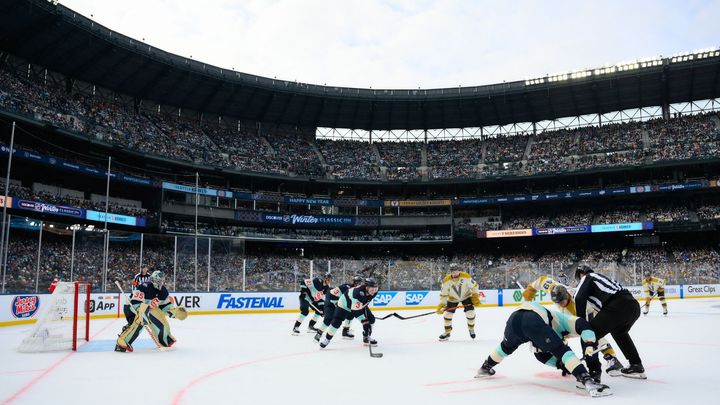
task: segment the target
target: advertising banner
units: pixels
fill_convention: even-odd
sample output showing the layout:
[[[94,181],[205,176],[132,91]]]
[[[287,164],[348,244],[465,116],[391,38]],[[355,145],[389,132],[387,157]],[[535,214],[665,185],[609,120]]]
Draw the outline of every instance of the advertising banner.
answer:
[[[103,169],[78,163],[71,162],[63,159],[50,156],[47,156],[30,151],[17,148],[14,148],[13,156],[23,159],[37,162],[46,165],[65,169],[99,177],[107,177],[107,172]],[[110,177],[114,180],[119,180],[131,183],[148,186],[152,186],[153,182],[148,179],[111,172]],[[9,154],[9,147],[2,145],[0,148],[0,153],[5,154]]]
[[[533,229],[514,229],[512,230],[486,231],[484,234],[486,238],[499,238],[514,237],[518,237],[533,236]]]
[[[12,207],[18,209],[64,216],[79,218],[85,218],[85,211],[81,208],[71,207],[52,204],[29,200],[19,199],[12,199]]]
[[[683,286],[683,297],[692,297],[715,296],[720,296],[720,285],[696,284],[689,284]]]
[[[171,292],[175,304],[185,306],[191,314],[259,313],[296,312],[299,308],[299,294],[295,292],[198,293]],[[34,320],[43,312],[43,305],[47,305],[50,294],[23,294],[21,295],[0,295],[0,326],[7,326]],[[416,290],[412,291],[380,291],[370,306],[377,311],[406,310],[417,309],[427,310],[436,308],[439,303],[439,291]],[[92,293],[89,305],[92,316],[107,317],[122,316],[123,297],[116,293]],[[703,298],[720,297],[720,284],[694,284],[685,286],[677,285],[668,285],[665,290],[667,298]],[[480,290],[481,306],[509,306],[518,305],[523,301],[522,290],[517,289],[491,290]],[[549,295],[541,290],[536,295],[533,301],[547,305],[551,304]],[[641,286],[625,286],[636,299],[644,299]]]
[[[131,216],[116,214],[112,213],[108,213],[107,220],[108,223],[120,224],[124,225],[133,226],[145,226],[145,219],[141,217],[140,218]],[[105,214],[106,213],[92,210],[86,210],[86,218],[89,220],[101,222],[105,222]]]
[[[291,225],[310,225],[351,226],[355,224],[355,217],[349,216],[321,215],[298,215],[294,214],[290,215],[284,214],[276,214],[262,213],[262,221],[267,223]]]
[[[313,198],[291,197],[285,197],[285,204],[304,205],[311,205],[330,206],[334,205],[334,200],[327,198]]]
[[[447,199],[441,200],[388,200],[384,201],[385,207],[416,207],[439,206],[448,206],[451,204],[451,200]]]
[[[198,194],[207,196],[233,198],[233,193],[230,191],[222,190],[218,190],[210,188],[205,188],[201,187],[197,189],[197,195]],[[169,182],[163,182],[162,187],[163,189],[187,193],[194,194],[196,193],[196,190],[194,186],[178,184]]]
[[[590,233],[590,226],[586,225],[579,225],[577,226],[560,227],[550,228],[534,228],[534,235],[542,236],[543,235],[573,234]]]
[[[620,232],[631,231],[650,230],[654,229],[653,222],[636,222],[634,223],[606,224],[591,225],[591,232],[595,233],[606,232]]]

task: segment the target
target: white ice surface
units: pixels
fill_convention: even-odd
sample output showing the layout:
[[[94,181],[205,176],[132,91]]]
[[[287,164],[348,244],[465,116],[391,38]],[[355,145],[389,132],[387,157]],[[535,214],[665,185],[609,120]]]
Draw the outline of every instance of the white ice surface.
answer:
[[[150,405],[173,404],[372,404],[379,403],[451,405],[483,403],[487,404],[542,403],[571,403],[566,401],[594,401],[609,404],[720,404],[720,299],[669,300],[670,315],[666,318],[661,315],[656,300],[650,314],[637,322],[631,332],[641,355],[649,378],[644,381],[603,375],[603,381],[615,391],[611,397],[589,399],[584,392],[576,389],[571,378],[561,378],[558,371],[536,361],[525,344],[498,366],[496,377],[475,381],[472,376],[491,350],[500,342],[506,319],[515,308],[482,308],[477,311],[477,338],[474,342],[468,336],[462,311],[455,315],[453,336],[449,342],[438,342],[437,337],[442,331],[440,316],[435,315],[404,321],[393,318],[377,322],[374,331],[384,358],[371,358],[360,342],[360,324],[354,323],[353,328],[358,336],[353,342],[336,337],[328,348],[321,351],[303,324],[301,336],[290,336],[295,314],[190,316],[185,322],[171,320],[173,332],[178,341],[173,350],[162,352],[148,346],[147,334],[142,333],[135,352],[124,354],[111,351],[112,343],[124,321],[117,319],[93,321],[91,329],[95,344],[106,347],[104,351],[22,354],[14,351],[30,326],[0,328],[0,401],[22,404],[133,404]],[[578,341],[570,345],[577,350]]]

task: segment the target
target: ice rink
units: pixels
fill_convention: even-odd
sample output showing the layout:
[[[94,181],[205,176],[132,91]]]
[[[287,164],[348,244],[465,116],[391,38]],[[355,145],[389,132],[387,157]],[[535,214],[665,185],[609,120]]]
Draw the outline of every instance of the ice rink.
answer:
[[[290,335],[295,314],[274,314],[191,316],[184,322],[170,320],[178,342],[172,350],[156,350],[145,333],[141,334],[134,353],[118,353],[111,351],[124,319],[93,320],[91,328],[92,341],[77,352],[22,354],[15,350],[29,328],[25,326],[0,328],[0,402],[23,404],[187,404],[228,403],[260,404],[379,403],[426,404],[529,403],[570,403],[577,400],[619,404],[676,404],[681,403],[720,404],[720,299],[669,300],[669,317],[663,317],[656,300],[649,315],[638,320],[631,333],[643,359],[648,379],[643,381],[603,375],[603,381],[613,389],[614,396],[590,399],[584,390],[575,389],[573,377],[560,377],[560,372],[536,361],[525,344],[496,368],[497,375],[488,380],[476,380],[472,377],[489,352],[500,342],[506,319],[515,307],[478,309],[477,340],[469,339],[462,311],[455,315],[453,336],[449,342],[438,342],[437,337],[442,331],[442,317],[434,315],[403,321],[393,318],[377,322],[373,336],[380,342],[375,351],[385,353],[383,358],[371,358],[360,340],[360,324],[352,324],[357,336],[354,341],[335,338],[327,349],[320,350],[310,334]],[[572,341],[572,347],[579,350],[579,341]],[[307,319],[301,330],[306,331]],[[402,311],[407,316],[414,312]]]

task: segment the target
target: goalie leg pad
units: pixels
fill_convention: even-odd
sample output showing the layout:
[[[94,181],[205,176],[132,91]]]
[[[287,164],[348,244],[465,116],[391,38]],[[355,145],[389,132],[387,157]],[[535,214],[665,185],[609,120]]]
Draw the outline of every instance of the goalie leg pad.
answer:
[[[132,343],[136,340],[141,330],[143,323],[143,319],[144,315],[148,308],[148,304],[142,303],[135,308],[135,315],[133,320],[129,327],[124,330],[119,336],[117,340],[117,344],[123,348],[127,347],[131,347]]]
[[[152,308],[147,315],[148,324],[150,328],[150,332],[155,336],[157,342],[164,347],[170,347],[175,343],[175,339],[170,332],[170,327],[165,313],[157,308]]]

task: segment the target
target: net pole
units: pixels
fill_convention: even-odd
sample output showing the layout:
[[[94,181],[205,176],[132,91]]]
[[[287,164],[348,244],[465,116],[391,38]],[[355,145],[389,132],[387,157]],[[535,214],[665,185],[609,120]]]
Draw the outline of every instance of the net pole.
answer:
[[[174,244],[173,265],[173,291],[177,291],[176,285],[177,265],[177,248],[178,240],[176,235],[174,238]]]
[[[85,340],[89,342],[89,333],[90,317],[90,313],[89,309],[91,293],[91,285],[88,283],[85,284],[86,290],[86,299],[84,307],[85,319]]]
[[[74,302],[73,311],[73,331],[72,336],[73,334],[72,345],[72,350],[75,351],[77,350],[77,330],[78,312],[79,290],[80,282],[74,282],[74,291],[73,298]]]
[[[194,291],[198,291],[198,287],[197,283],[198,277],[198,209],[199,181],[199,173],[196,171],[195,199],[195,224],[194,247],[194,264],[195,270]]]
[[[70,280],[68,281],[73,281],[74,279],[74,270],[75,250],[76,235],[76,231],[77,230],[73,229],[72,234],[71,256],[70,271]]]
[[[15,128],[16,124],[14,120],[12,124],[10,145],[4,192],[4,198],[2,202],[2,230],[0,233],[0,260],[6,257],[7,246],[5,237],[6,225],[9,230],[10,225],[7,220],[7,208],[9,196],[9,185],[14,143]],[[6,261],[3,260],[2,267],[2,293],[5,294],[6,268]]]
[[[0,260],[2,260],[2,268],[5,269],[7,268],[7,262],[9,246],[10,231],[11,227],[9,225],[5,230],[5,242],[4,251],[2,257],[0,257]],[[3,272],[3,287],[5,287],[5,283],[6,269]],[[8,215],[8,223],[12,222],[11,221],[12,215]]]
[[[42,243],[43,225],[43,221],[40,221],[40,229],[38,243],[38,247],[36,265],[36,279],[35,292],[37,295],[39,288],[39,275],[40,267],[41,253]]]
[[[108,156],[108,162],[106,186],[106,196],[105,207],[104,228],[105,239],[104,248],[103,267],[102,284],[102,291],[106,291],[107,273],[109,250],[109,240],[108,229],[109,199],[110,182],[111,172],[111,156]]]

